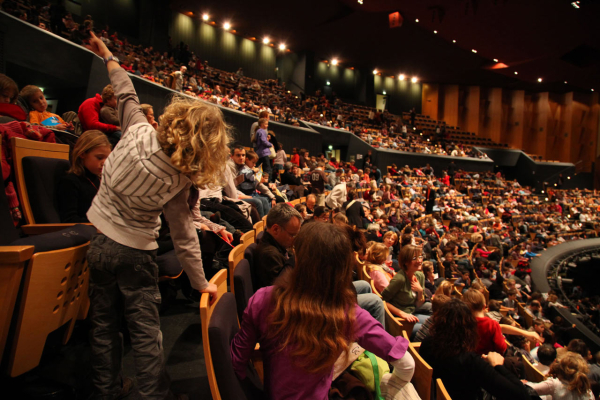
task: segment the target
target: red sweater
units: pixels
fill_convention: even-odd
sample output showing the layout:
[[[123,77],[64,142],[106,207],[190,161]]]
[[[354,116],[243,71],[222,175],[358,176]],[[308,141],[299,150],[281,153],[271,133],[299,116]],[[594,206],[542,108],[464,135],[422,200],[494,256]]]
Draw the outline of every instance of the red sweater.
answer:
[[[114,125],[102,123],[99,119],[102,106],[102,98],[100,94],[96,94],[95,97],[85,100],[79,108],[78,115],[84,131],[91,130],[99,130],[105,133],[112,133],[118,130],[118,127]]]
[[[486,317],[481,318],[477,317],[479,340],[475,352],[479,354],[487,354],[491,351],[504,355],[507,348],[504,336],[502,334],[500,324],[496,321],[490,318]]]

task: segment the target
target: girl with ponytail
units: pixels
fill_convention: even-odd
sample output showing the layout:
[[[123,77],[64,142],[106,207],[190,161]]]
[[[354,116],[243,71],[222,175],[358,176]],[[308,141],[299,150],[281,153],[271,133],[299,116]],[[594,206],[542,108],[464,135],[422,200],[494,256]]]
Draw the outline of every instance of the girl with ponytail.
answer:
[[[545,395],[550,395],[552,400],[595,400],[590,387],[590,382],[587,376],[589,369],[588,365],[581,355],[572,352],[568,352],[561,358],[556,360],[550,367],[548,374],[548,379],[539,383],[528,383],[540,396]]]

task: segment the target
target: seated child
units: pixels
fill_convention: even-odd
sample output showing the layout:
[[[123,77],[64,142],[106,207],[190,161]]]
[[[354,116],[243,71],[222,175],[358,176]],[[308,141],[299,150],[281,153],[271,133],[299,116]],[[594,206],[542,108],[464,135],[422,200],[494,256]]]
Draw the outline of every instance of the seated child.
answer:
[[[71,167],[66,175],[62,177],[58,183],[57,197],[58,211],[62,223],[88,223],[87,213],[100,186],[100,180],[104,163],[110,154],[112,146],[103,132],[96,130],[88,130],[78,138],[73,150],[71,158]]]
[[[21,90],[20,94],[28,104],[31,109],[29,113],[29,119],[31,124],[40,125],[54,129],[61,130],[73,130],[73,125],[64,121],[60,116],[47,111],[48,104],[42,91],[39,87],[32,85],[28,85]]]
[[[370,249],[367,261],[369,263],[370,275],[378,292],[380,293],[388,286],[390,281],[394,275],[394,271],[385,264],[388,253],[388,249],[383,243],[375,243]]]
[[[100,110],[100,122],[111,125],[120,126],[117,110],[117,101],[112,85],[108,85],[103,89],[102,96],[102,101],[103,105]]]

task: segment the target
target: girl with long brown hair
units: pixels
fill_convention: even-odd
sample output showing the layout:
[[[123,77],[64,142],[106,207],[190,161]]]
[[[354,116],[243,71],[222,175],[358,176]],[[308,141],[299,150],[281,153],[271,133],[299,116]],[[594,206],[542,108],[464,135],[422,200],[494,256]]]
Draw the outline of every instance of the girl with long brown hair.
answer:
[[[265,390],[269,399],[326,399],[331,383],[333,365],[339,357],[347,352],[351,343],[355,341],[361,346],[389,362],[395,367],[393,376],[383,376],[383,382],[396,380],[409,381],[414,367],[414,361],[406,351],[409,342],[400,337],[394,338],[366,311],[358,307],[355,294],[351,288],[352,260],[353,252],[348,234],[341,228],[333,224],[315,224],[306,224],[295,239],[296,265],[283,273],[275,282],[274,286],[259,289],[251,299],[244,313],[240,330],[234,338],[231,347],[231,352],[234,369],[241,380],[245,378],[247,365],[256,343],[260,343],[265,365]],[[393,385],[389,385],[390,394]]]

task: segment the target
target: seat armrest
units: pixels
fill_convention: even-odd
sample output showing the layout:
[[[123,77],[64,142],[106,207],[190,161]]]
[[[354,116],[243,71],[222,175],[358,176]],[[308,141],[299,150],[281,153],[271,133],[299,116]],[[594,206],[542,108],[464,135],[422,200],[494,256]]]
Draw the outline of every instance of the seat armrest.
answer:
[[[56,224],[32,224],[24,225],[21,227],[23,231],[26,235],[36,235],[55,232],[70,227],[77,225],[87,225],[92,226],[92,223],[58,223]]]
[[[0,246],[0,252],[1,258],[0,265],[13,264],[20,263],[29,260],[33,256],[34,252],[34,246]]]

